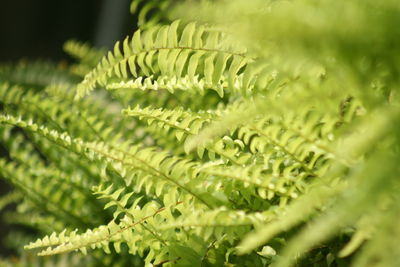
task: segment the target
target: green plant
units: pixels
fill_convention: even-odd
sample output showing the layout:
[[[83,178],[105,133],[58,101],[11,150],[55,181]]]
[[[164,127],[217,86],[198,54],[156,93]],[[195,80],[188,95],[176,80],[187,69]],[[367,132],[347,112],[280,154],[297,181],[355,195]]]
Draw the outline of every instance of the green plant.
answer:
[[[0,199],[0,208],[12,202],[17,204],[16,211],[5,213],[5,220],[32,228],[41,238],[26,245],[25,249],[38,249],[38,256],[62,254],[58,257],[37,258],[24,251],[18,264],[30,266],[34,263],[85,261],[85,265],[208,266],[398,266],[400,252],[396,242],[400,237],[400,229],[397,222],[400,212],[398,168],[400,115],[398,103],[400,30],[400,5],[395,0],[333,1],[300,0],[296,1],[230,1],[133,1],[131,10],[140,14],[140,30],[119,43],[108,53],[75,41],[67,42],[64,49],[78,60],[73,66],[59,66],[44,62],[5,65],[0,68],[1,144],[8,153],[0,161],[0,175],[16,187],[14,191]],[[32,237],[10,233],[18,245]],[[84,254],[66,253],[78,250]]]

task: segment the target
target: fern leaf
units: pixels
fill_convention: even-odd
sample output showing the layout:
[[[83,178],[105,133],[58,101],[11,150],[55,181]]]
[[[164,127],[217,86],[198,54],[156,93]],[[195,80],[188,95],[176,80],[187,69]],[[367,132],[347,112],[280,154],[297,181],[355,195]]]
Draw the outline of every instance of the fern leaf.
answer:
[[[84,81],[78,86],[77,97],[79,98],[84,96],[94,89],[97,84],[105,86],[110,78],[115,77],[123,80],[128,78],[128,70],[136,81],[130,85],[145,89],[140,84],[143,77],[150,78],[149,83],[153,84],[150,88],[158,88],[158,84],[165,83],[161,80],[170,79],[182,80],[186,76],[180,76],[186,73],[188,81],[194,84],[197,74],[204,82],[206,87],[217,90],[222,95],[220,87],[224,79],[222,75],[225,69],[230,74],[230,85],[232,88],[235,82],[235,78],[241,67],[251,59],[246,59],[240,52],[234,51],[230,51],[230,47],[224,44],[222,39],[220,43],[221,36],[215,33],[207,33],[203,27],[196,27],[194,23],[190,23],[185,26],[180,34],[178,31],[178,25],[179,21],[175,21],[169,26],[165,26],[158,28],[154,27],[142,34],[139,31],[134,34],[130,42],[128,38],[123,41],[123,52],[122,54],[118,41],[114,49],[114,53],[109,52],[107,56],[103,58],[102,62],[93,71],[86,75]],[[232,56],[234,65],[227,66],[226,63]],[[214,70],[213,64],[218,60],[223,62],[218,63],[218,68]],[[155,75],[154,82],[149,76]],[[214,59],[217,54],[221,56]],[[168,66],[164,63],[168,61]],[[137,65],[139,68],[139,73],[137,70]],[[113,84],[112,88],[117,87]],[[234,62],[241,62],[240,64]]]

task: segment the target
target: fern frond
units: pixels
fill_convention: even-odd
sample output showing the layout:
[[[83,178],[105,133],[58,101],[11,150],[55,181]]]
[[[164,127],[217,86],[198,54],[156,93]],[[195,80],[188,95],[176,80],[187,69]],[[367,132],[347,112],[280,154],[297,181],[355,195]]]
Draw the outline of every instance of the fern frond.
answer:
[[[12,191],[0,197],[0,211],[4,209],[3,208],[9,205],[9,204],[17,202],[22,199],[22,197],[21,193],[16,191]]]
[[[96,49],[90,46],[89,44],[80,42],[75,40],[70,40],[66,42],[65,41],[63,48],[65,52],[66,52],[73,57],[84,64],[90,65],[87,67],[94,67],[103,56],[105,52],[100,49]]]
[[[317,116],[311,111],[304,114],[294,116],[289,113],[276,119],[262,119],[253,124],[249,124],[239,129],[238,132],[239,137],[244,140],[245,144],[249,145],[251,151],[267,154],[268,158],[277,159],[279,158],[285,161],[293,162],[285,164],[295,164],[304,169],[306,173],[316,177],[314,170],[318,169],[321,176],[326,169],[323,166],[329,158],[333,157],[333,151],[330,147],[334,137],[334,133],[336,126],[338,120],[333,117],[326,116],[321,118]]]
[[[366,183],[358,184],[359,188],[359,191],[350,197],[342,195],[339,199],[334,207],[312,222],[309,229],[304,229],[296,236],[293,239],[283,252],[284,257],[280,261],[280,266],[289,266],[290,262],[294,259],[296,252],[306,250],[315,245],[333,236],[338,229],[342,226],[354,223],[366,212],[370,209],[370,205],[374,205],[376,202],[375,200],[380,198],[382,191],[385,187],[379,187],[381,175],[381,172],[373,174],[375,177]],[[356,175],[365,176],[368,172],[372,177],[371,172],[376,171],[376,166],[369,164],[366,168]],[[392,176],[385,176],[389,178],[387,182],[393,181],[394,177]],[[374,198],[365,196],[371,196],[371,190],[375,194]],[[364,208],[360,208],[360,205],[364,205]],[[350,200],[352,204],[348,204]],[[388,173],[385,175],[392,175]]]
[[[168,9],[171,8],[172,2],[168,0],[155,1],[132,0],[130,7],[130,13],[137,14],[138,18],[138,27],[141,29],[147,29],[157,25],[168,16]]]
[[[65,42],[63,47],[64,51],[77,60],[78,64],[71,66],[71,69],[73,73],[78,75],[83,76],[96,66],[96,65],[104,55],[106,52],[101,49],[97,49],[90,46],[89,44],[76,41],[77,40],[70,40]]]
[[[228,71],[228,85],[233,88],[235,86],[236,76],[240,69],[250,60],[243,55],[241,51],[233,48],[223,42],[223,36],[219,33],[206,31],[204,26],[197,26],[193,23],[187,24],[182,31],[178,31],[179,21],[176,21],[170,25],[151,29],[142,33],[138,30],[129,41],[129,37],[123,41],[122,52],[118,41],[115,46],[113,53],[109,52],[107,56],[103,58],[101,63],[91,72],[84,79],[78,86],[77,97],[81,98],[94,89],[96,85],[106,86],[110,78],[116,77],[118,79],[127,80],[131,74],[136,80],[135,87],[142,81],[139,77],[156,75],[156,82],[146,79],[151,84],[150,88],[154,88],[160,84],[165,84],[165,79],[180,79],[186,76],[189,82],[196,80],[197,75],[204,80],[205,86],[218,91],[221,96],[221,89],[224,71]]]
[[[171,128],[178,130],[177,131],[176,136],[177,140],[183,142],[185,138],[189,135],[196,135],[202,127],[203,125],[207,123],[214,117],[213,114],[205,112],[201,113],[194,113],[186,111],[181,108],[173,109],[175,110],[158,109],[154,109],[147,107],[143,109],[138,106],[122,110],[122,114],[128,116],[137,117],[141,120],[146,120],[149,126],[153,123],[158,124],[160,128],[164,128],[167,132]]]
[[[359,221],[357,223],[355,227],[355,231],[352,236],[350,241],[341,249],[338,255],[340,257],[347,257],[353,253],[362,246],[364,242],[371,238],[372,234],[376,231],[377,221],[377,217],[373,217],[370,215],[366,215],[362,217],[361,217]]]
[[[384,210],[382,210],[373,216],[376,216],[374,220],[379,226],[371,235],[369,240],[363,244],[363,248],[355,258],[354,262],[354,266],[359,267],[371,264],[378,259],[381,266],[386,266],[397,265],[399,261],[396,256],[399,250],[395,243],[399,236],[399,234],[396,222],[397,221],[390,219],[398,216],[399,208],[398,202],[395,198],[393,203]]]
[[[65,133],[61,133],[33,123],[24,121],[19,118],[0,115],[0,123],[14,125],[27,130],[41,135],[50,141],[79,155],[81,155],[91,160],[103,160],[112,164],[112,166],[122,174],[123,178],[129,169],[127,183],[128,184],[132,183],[136,172],[143,174],[142,182],[137,185],[138,191],[148,177],[147,184],[147,189],[153,189],[155,193],[162,192],[164,187],[160,184],[154,184],[153,179],[164,181],[176,188],[180,189],[193,196],[202,203],[209,207],[208,201],[206,201],[191,188],[187,184],[193,179],[195,174],[192,169],[193,163],[171,156],[167,152],[162,153],[156,149],[151,148],[141,149],[137,147],[132,147],[127,151],[109,148],[106,144],[94,142],[87,143],[80,139],[75,139]],[[161,183],[165,186],[167,184]]]
[[[160,109],[153,109],[148,107],[141,109],[138,105],[134,108],[130,108],[122,110],[122,114],[129,116],[137,117],[141,120],[146,120],[150,128],[153,123],[159,128],[164,129],[166,133],[170,130],[179,142],[184,143],[187,137],[196,135],[203,126],[207,124],[217,116],[212,112],[197,112],[195,113],[184,110],[180,108],[172,110]],[[230,137],[226,136],[221,140],[203,147],[199,147],[196,152],[201,159],[206,148],[209,153],[209,158],[214,159],[216,154],[227,159],[233,163],[239,165],[244,164],[252,156],[247,153],[240,153],[238,147],[242,147],[237,142],[235,143]]]
[[[308,88],[303,85],[297,86],[293,88],[287,85],[282,85],[278,82],[270,94],[256,93],[257,99],[253,101],[252,99],[247,99],[234,109],[227,112],[222,116],[220,120],[215,121],[186,143],[185,150],[189,151],[198,146],[201,146],[217,137],[221,136],[228,131],[233,131],[250,122],[254,122],[258,118],[280,118],[285,112],[285,107],[289,106],[293,108],[288,116],[292,118],[295,113],[306,115],[311,110],[316,111],[316,107],[320,107],[324,105],[326,116],[334,116],[337,112],[339,103],[349,96],[339,93],[335,94],[329,90],[322,92],[316,87]],[[287,89],[283,91],[277,87],[283,87]],[[304,103],[308,105],[298,105],[299,102]],[[331,93],[335,97],[329,97]]]
[[[273,198],[278,196],[282,207],[285,205],[289,199],[296,199],[304,189],[306,187],[306,183],[304,180],[304,174],[295,175],[290,173],[290,167],[282,173],[274,165],[272,169],[262,165],[257,165],[244,168],[235,166],[223,167],[201,168],[201,173],[205,173],[211,177],[215,177],[216,181],[223,184],[227,195],[234,196],[237,191],[241,195],[239,196],[249,200],[251,195],[272,201]]]
[[[143,247],[140,249],[136,243],[146,241],[152,249],[160,250],[159,244],[154,242],[160,241],[146,230],[148,226],[144,226],[145,222],[152,224],[155,223],[153,219],[159,214],[171,207],[161,207],[155,202],[148,202],[141,208],[135,206],[130,210],[135,216],[131,218],[125,215],[121,220],[119,224],[113,221],[106,225],[101,226],[92,230],[89,230],[82,234],[76,234],[76,230],[67,236],[64,231],[58,235],[54,233],[36,241],[26,246],[27,249],[31,249],[43,247],[49,247],[38,254],[40,255],[50,255],[62,253],[79,249],[86,254],[86,248],[101,248],[106,252],[110,253],[109,243],[114,243],[114,247],[118,253],[120,250],[121,242],[125,242],[128,246],[131,253],[136,253],[139,248],[143,254]],[[143,234],[147,231],[147,235]],[[174,206],[180,204],[176,203]]]
[[[261,228],[254,233],[248,235],[241,243],[238,248],[239,253],[246,253],[255,248],[265,243],[276,235],[295,226],[303,220],[313,212],[315,211],[315,208],[319,208],[323,205],[325,200],[337,194],[339,190],[338,186],[334,189],[324,186],[317,189],[308,191],[308,193],[299,198],[296,202],[289,206],[284,216],[268,224],[268,227]],[[301,213],[297,212],[301,209]]]
[[[315,187],[300,199],[289,206],[285,218],[272,223],[267,227],[255,234],[250,235],[243,242],[242,252],[248,251],[250,248],[254,248],[268,240],[273,236],[281,232],[298,224],[304,217],[313,212],[316,207],[325,205],[333,196],[341,195],[336,205],[323,215],[321,219],[317,219],[314,224],[315,227],[304,229],[302,233],[296,238],[292,245],[288,247],[286,257],[282,262],[282,266],[287,266],[294,258],[294,254],[301,250],[302,251],[319,242],[323,239],[328,238],[333,235],[342,224],[338,223],[348,224],[355,223],[365,211],[361,210],[357,206],[364,202],[364,207],[368,210],[370,204],[365,204],[374,202],[369,196],[369,201],[363,198],[372,194],[369,190],[375,190],[376,197],[379,197],[379,190],[385,190],[383,186],[379,187],[376,183],[380,183],[379,178],[381,174],[375,173],[374,178],[367,182],[359,183],[360,179],[368,173],[372,176],[373,171],[379,168],[371,164],[366,164],[362,170],[354,174],[352,182],[358,184],[355,186],[350,184],[350,188],[357,188],[356,193],[348,195],[348,184],[343,182],[337,182],[338,178],[346,167],[341,163],[336,163],[325,177],[324,182],[328,184],[334,182],[335,186],[329,189],[323,184]],[[359,125],[359,131],[368,125],[375,124],[379,130],[373,133],[365,134],[360,139],[358,134],[351,135],[342,141],[342,144],[353,144],[345,148],[351,150],[345,154],[349,157],[339,156],[354,165],[359,161],[359,156],[365,153],[364,149],[369,148],[366,144],[373,142],[381,137],[389,128],[385,126],[393,120],[397,120],[397,112],[384,109],[377,115],[369,117],[369,120]],[[387,174],[387,181],[391,183],[393,179],[392,175]],[[317,226],[319,231],[311,235],[310,229],[314,231]],[[386,170],[392,172],[393,165]],[[355,205],[348,205],[349,201]],[[390,156],[386,155],[376,155],[379,156]],[[370,162],[375,162],[372,158]],[[357,209],[361,213],[356,213]],[[320,235],[323,231],[324,235]]]
[[[240,239],[251,227],[256,226],[271,220],[276,216],[272,213],[257,213],[247,214],[243,211],[236,211],[228,210],[224,208],[198,213],[195,212],[184,217],[179,218],[171,223],[161,226],[161,229],[167,229],[174,228],[183,229],[186,231],[193,231],[196,235],[201,236],[205,240],[226,238],[231,244]]]
[[[36,229],[40,232],[44,234],[50,233],[53,231],[62,231],[65,227],[62,220],[56,216],[52,215],[42,216],[43,210],[39,210],[35,209],[35,203],[30,203],[30,205],[26,205],[29,200],[25,200],[17,206],[17,211],[13,211],[4,213],[3,217],[5,222],[9,223],[11,225],[16,225],[26,227],[30,229]],[[32,240],[32,238],[25,240],[18,246],[23,246]],[[21,212],[24,211],[24,213]]]
[[[31,92],[25,92],[21,87],[15,86],[11,87],[5,83],[0,89],[0,102],[6,105],[7,112],[16,116],[22,116],[26,119],[34,119],[39,123],[46,123],[48,127],[60,131],[66,131],[73,136],[79,136],[88,140],[107,140],[112,143],[120,142],[123,136],[133,138],[129,131],[129,125],[122,120],[115,118],[115,113],[102,109],[100,99],[96,99],[96,102],[92,99],[87,98],[77,103],[73,101],[73,95],[69,94],[65,92],[66,88],[56,87],[47,88],[47,92],[41,92],[37,93]],[[70,112],[70,108],[74,106],[84,111]],[[103,122],[112,120],[115,126],[111,127]],[[71,119],[79,121],[76,125],[68,125]],[[82,130],[87,128],[91,131]],[[49,90],[52,95],[48,95]],[[51,90],[58,90],[56,92]]]
[[[57,266],[62,266],[67,264],[71,264],[75,266],[81,264],[87,266],[96,264],[99,264],[99,261],[94,260],[93,257],[84,256],[77,254],[70,254],[62,255],[58,258],[31,257],[33,255],[29,252],[25,252],[17,259],[14,258],[16,257],[0,258],[0,265],[6,267],[21,267],[42,266],[46,267]],[[15,239],[20,239],[20,236],[16,236],[16,233],[13,233]],[[105,260],[103,264],[108,264]]]
[[[31,199],[36,205],[44,210],[53,214],[62,221],[68,221],[71,223],[80,227],[86,223],[81,216],[81,214],[76,214],[76,210],[72,207],[78,207],[83,205],[85,197],[84,199],[78,191],[73,191],[64,184],[64,185],[58,181],[53,181],[46,177],[40,177],[31,170],[5,162],[1,159],[0,163],[1,167],[0,174],[8,179]],[[64,205],[61,207],[56,204],[62,201]],[[56,194],[52,194],[53,189],[59,192]],[[72,198],[68,198],[72,195],[76,196],[75,200]],[[26,179],[25,177],[29,177],[31,179]]]
[[[43,61],[33,61],[35,62],[20,61],[19,63],[10,65],[4,65],[0,66],[0,82],[4,83],[5,82],[13,85],[17,85],[26,86],[34,88],[42,88],[48,85],[53,84],[72,84],[76,82],[77,78],[69,72],[66,68],[61,65],[55,65],[54,63]]]

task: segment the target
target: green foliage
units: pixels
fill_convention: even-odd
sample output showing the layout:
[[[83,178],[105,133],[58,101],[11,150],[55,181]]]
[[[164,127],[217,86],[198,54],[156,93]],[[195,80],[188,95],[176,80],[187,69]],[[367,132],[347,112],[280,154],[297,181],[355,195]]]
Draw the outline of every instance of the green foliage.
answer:
[[[399,266],[400,251],[396,242],[400,237],[398,222],[400,212],[398,168],[400,141],[398,87],[400,5],[395,1],[310,1],[141,1],[132,1],[131,11],[138,14],[139,29],[108,52],[74,41],[68,41],[63,49],[78,61],[70,66],[40,62],[8,64],[0,66],[0,140],[4,155],[0,160],[0,176],[14,186],[14,191],[0,198],[0,210],[13,203],[17,208],[4,210],[4,221],[30,229],[29,234],[10,233],[15,238],[12,247],[34,250],[41,258],[19,250],[19,260],[13,263],[6,259],[0,264],[22,266],[73,265],[76,261],[85,262],[85,266],[393,266]]]

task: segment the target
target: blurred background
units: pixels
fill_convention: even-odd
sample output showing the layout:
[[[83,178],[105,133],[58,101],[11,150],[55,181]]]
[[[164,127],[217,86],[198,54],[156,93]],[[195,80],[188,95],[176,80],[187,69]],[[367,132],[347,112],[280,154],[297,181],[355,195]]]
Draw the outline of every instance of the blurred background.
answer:
[[[110,48],[118,40],[123,38],[134,31],[137,19],[129,13],[130,0],[73,0],[65,1],[43,0],[0,0],[0,63],[13,62],[23,59],[28,60],[49,60],[57,62],[71,60],[62,50],[62,45],[66,40],[75,39],[88,42],[96,46]],[[0,236],[4,236],[9,230],[9,226],[2,224],[0,213]],[[8,191],[9,185],[0,180],[0,195]],[[0,242],[0,256],[8,255],[13,252],[6,249]],[[5,151],[0,147],[0,155],[4,155]]]
[[[47,59],[58,60],[67,58],[62,51],[62,44],[69,39],[76,39],[89,42],[98,46],[109,46],[133,31],[134,24],[136,25],[134,17],[130,15],[129,8],[130,0],[73,0],[65,1],[43,0],[0,0],[0,62],[11,61],[23,58],[27,59]]]

